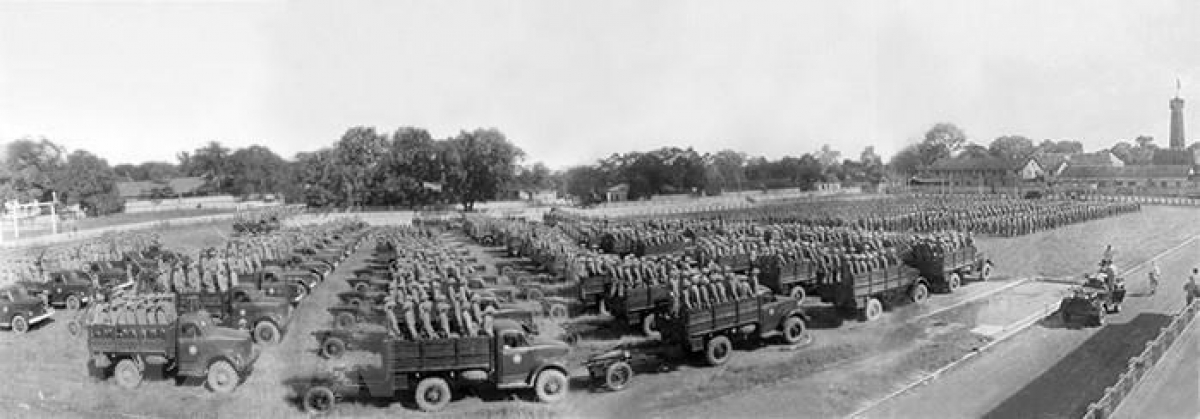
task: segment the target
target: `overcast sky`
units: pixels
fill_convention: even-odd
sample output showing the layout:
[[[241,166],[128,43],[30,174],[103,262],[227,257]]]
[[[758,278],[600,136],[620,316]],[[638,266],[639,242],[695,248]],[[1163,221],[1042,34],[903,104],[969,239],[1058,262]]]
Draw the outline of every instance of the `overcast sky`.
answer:
[[[74,149],[89,149],[115,164],[153,160],[174,161],[175,154],[214,139],[233,147],[263,143],[286,157],[332,144],[350,126],[367,124],[389,132],[400,126],[426,127],[439,138],[477,127],[497,127],[530,156],[557,168],[588,162],[611,153],[687,144],[705,152],[729,148],[772,157],[815,151],[826,142],[852,157],[871,144],[887,156],[941,121],[959,124],[973,141],[985,144],[1001,134],[1082,141],[1089,150],[1148,133],[1165,146],[1176,76],[1183,80],[1183,97],[1194,99],[1184,119],[1193,132],[1200,132],[1200,1],[828,1],[824,2],[578,1],[360,1],[320,1],[0,2],[0,140],[43,136]]]

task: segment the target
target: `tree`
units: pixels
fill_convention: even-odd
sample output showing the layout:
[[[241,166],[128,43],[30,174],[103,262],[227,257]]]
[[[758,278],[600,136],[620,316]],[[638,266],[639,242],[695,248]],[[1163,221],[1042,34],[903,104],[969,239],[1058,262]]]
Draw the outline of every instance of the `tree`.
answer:
[[[259,145],[252,145],[238,150],[230,154],[228,167],[229,187],[228,192],[237,195],[264,194],[280,192],[290,180],[288,179],[287,162],[267,147]]]
[[[473,211],[475,203],[494,198],[504,184],[510,181],[515,174],[515,165],[524,155],[523,151],[509,142],[503,133],[495,129],[477,129],[470,132],[463,132],[446,142],[443,161],[447,192],[467,211]]]
[[[966,135],[961,129],[954,125],[949,123],[938,123],[926,132],[923,140],[918,146],[918,152],[921,158],[922,164],[928,165],[940,159],[949,157],[959,150],[966,142]]]
[[[715,173],[711,176],[718,182],[721,189],[726,189],[735,188],[740,190],[746,181],[746,176],[745,167],[747,159],[746,154],[736,151],[727,149],[719,151],[713,155],[709,159]]]
[[[890,170],[903,176],[908,177],[915,175],[918,169],[924,164],[919,144],[909,144],[892,156],[887,165]]]
[[[1035,148],[1035,153],[1052,153],[1075,154],[1083,153],[1084,149],[1082,143],[1078,141],[1072,141],[1064,140],[1056,142],[1052,140],[1046,139]]]
[[[989,149],[980,145],[973,143],[967,143],[961,150],[958,156],[964,158],[986,158],[992,154]]]
[[[56,174],[64,165],[65,148],[43,138],[39,140],[23,139],[10,142],[4,148],[3,159],[0,163],[0,201],[15,199],[25,201],[36,200],[45,201],[50,200],[57,178]]]
[[[121,201],[115,186],[116,178],[115,174],[106,161],[84,150],[77,150],[68,155],[64,167],[56,173],[55,189],[59,192],[59,197],[62,202],[69,205],[78,204],[87,213],[91,215],[98,215],[116,212],[121,209]]]
[[[206,178],[221,193],[227,192],[231,182],[230,171],[231,173],[230,149],[223,146],[217,141],[211,141],[203,147],[197,149],[191,154],[185,152],[179,153],[178,158],[180,162],[179,168],[186,176],[197,176]]]
[[[591,165],[575,166],[566,170],[563,176],[567,195],[576,197],[581,204],[587,205],[603,201],[607,186],[605,180],[606,176],[598,166]]]
[[[1032,140],[1023,136],[1017,135],[1010,135],[996,138],[990,145],[988,150],[992,156],[1009,161],[1019,161],[1029,158],[1034,153],[1035,149]]]

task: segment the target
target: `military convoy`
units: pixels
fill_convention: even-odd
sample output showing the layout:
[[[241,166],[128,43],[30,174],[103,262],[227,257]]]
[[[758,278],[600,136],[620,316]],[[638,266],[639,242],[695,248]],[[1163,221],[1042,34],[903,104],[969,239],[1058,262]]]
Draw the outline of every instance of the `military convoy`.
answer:
[[[202,311],[212,315],[215,322],[219,325],[230,328],[249,331],[253,339],[257,343],[272,345],[279,343],[287,329],[287,323],[293,308],[285,299],[265,297],[246,301],[235,298],[232,292],[195,292],[193,293],[176,293],[175,305],[179,314],[183,314]]]

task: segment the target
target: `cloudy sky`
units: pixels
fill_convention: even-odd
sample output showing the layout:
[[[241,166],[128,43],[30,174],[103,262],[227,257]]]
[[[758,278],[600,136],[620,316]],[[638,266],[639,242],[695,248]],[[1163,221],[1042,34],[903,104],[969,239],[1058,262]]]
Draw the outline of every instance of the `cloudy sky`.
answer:
[[[770,157],[814,151],[826,142],[854,157],[868,144],[889,155],[939,121],[956,123],[976,142],[987,143],[999,135],[1081,140],[1089,150],[1147,133],[1166,143],[1170,98],[1180,77],[1185,98],[1200,98],[1200,2],[1192,0],[1151,1],[779,1],[351,1],[0,2],[0,140],[43,136],[74,149],[88,149],[115,163],[174,159],[175,154],[213,139],[235,147],[262,143],[286,156],[332,144],[349,126],[368,125],[388,132],[400,126],[426,127],[439,137],[478,127],[498,127],[534,159],[559,167],[588,162],[611,153],[688,144],[706,152],[730,147]],[[1200,131],[1200,103],[1192,102],[1185,122]]]

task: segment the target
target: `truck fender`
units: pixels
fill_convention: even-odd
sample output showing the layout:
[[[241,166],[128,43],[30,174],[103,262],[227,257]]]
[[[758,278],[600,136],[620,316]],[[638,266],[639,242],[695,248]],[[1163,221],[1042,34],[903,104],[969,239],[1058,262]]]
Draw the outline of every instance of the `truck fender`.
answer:
[[[810,317],[802,308],[797,308],[792,310],[785,316],[781,317],[780,326],[789,317],[798,317],[807,323],[811,321]]]
[[[543,371],[550,369],[557,370],[568,377],[570,377],[568,370],[563,363],[556,361],[546,362],[540,365],[529,374],[526,379],[526,385],[533,386],[538,375]]]

